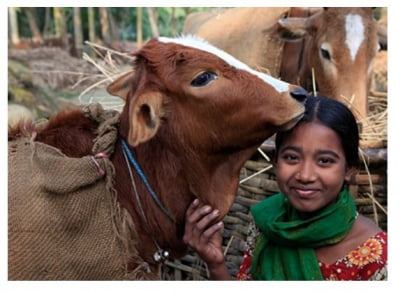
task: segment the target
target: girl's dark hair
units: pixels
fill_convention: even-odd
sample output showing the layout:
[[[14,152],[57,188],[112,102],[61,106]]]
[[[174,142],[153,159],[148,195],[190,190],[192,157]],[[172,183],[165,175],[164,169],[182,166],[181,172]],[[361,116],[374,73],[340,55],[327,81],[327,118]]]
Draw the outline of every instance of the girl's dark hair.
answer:
[[[347,106],[338,101],[320,96],[308,97],[305,105],[306,109],[303,118],[298,122],[294,128],[286,131],[281,131],[277,133],[275,142],[276,146],[276,153],[278,153],[283,143],[293,130],[300,124],[304,122],[317,122],[334,130],[339,137],[342,144],[343,149],[345,153],[347,165],[350,167],[359,167],[359,161],[358,151],[359,145],[359,135],[357,122],[354,116]]]

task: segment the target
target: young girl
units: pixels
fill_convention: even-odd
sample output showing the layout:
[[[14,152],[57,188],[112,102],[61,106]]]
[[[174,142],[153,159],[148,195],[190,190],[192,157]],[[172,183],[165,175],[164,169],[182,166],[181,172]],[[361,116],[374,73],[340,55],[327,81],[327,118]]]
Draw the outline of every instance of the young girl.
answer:
[[[383,280],[387,278],[387,234],[371,221],[357,212],[353,198],[349,193],[345,185],[356,171],[359,163],[358,152],[359,137],[357,124],[350,110],[341,103],[331,99],[320,97],[311,97],[307,99],[306,112],[302,119],[293,129],[278,133],[276,137],[276,155],[274,163],[277,180],[281,192],[268,198],[251,208],[254,221],[247,240],[248,248],[245,253],[237,278],[241,280],[255,279],[260,280]],[[222,222],[215,222],[220,213],[209,206],[202,206],[196,198],[187,211],[184,241],[196,250],[200,257],[207,263],[212,279],[226,280],[231,278],[224,261],[220,231],[223,226]]]

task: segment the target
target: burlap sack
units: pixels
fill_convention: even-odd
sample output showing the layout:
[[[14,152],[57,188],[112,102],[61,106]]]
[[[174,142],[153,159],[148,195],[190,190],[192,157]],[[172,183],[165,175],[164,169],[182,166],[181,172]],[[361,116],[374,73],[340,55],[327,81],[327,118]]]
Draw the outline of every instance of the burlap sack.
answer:
[[[9,142],[8,147],[9,152],[8,161],[9,168],[8,185],[8,280],[112,280],[152,278],[143,268],[139,267],[133,271],[127,271],[127,261],[138,260],[138,264],[143,264],[135,249],[136,234],[129,215],[118,205],[113,187],[114,167],[108,158],[95,158],[100,167],[106,172],[102,176],[92,157],[73,158],[67,157],[59,150],[48,145],[34,141],[34,133]],[[106,112],[98,105],[92,105],[83,109],[87,115],[99,123],[98,134],[93,147],[93,154],[104,152],[111,155],[117,138],[118,113],[114,112]]]

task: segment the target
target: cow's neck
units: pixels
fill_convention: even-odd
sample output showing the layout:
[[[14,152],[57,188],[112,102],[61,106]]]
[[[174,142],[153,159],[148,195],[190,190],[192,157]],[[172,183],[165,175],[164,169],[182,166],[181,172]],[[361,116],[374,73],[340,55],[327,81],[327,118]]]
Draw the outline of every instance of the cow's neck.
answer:
[[[191,196],[183,179],[180,174],[181,170],[177,165],[179,161],[172,153],[159,149],[147,144],[134,149],[132,153],[138,163],[146,176],[150,185],[168,211],[173,215],[175,222],[171,221],[160,209],[151,196],[136,171],[132,168],[133,173],[132,175],[134,183],[137,189],[137,194],[132,183],[131,178],[123,152],[120,140],[116,147],[115,153],[112,159],[115,166],[123,167],[116,171],[116,187],[118,200],[123,207],[127,209],[133,219],[136,231],[139,233],[138,250],[142,257],[148,262],[152,262],[153,255],[156,250],[155,241],[159,247],[170,250],[173,256],[180,256],[186,252],[186,247],[182,241],[185,212],[191,200]],[[143,208],[145,218],[143,217],[140,206]],[[140,204],[137,203],[137,198],[140,198]],[[121,178],[126,179],[121,182]]]
[[[136,200],[136,195],[130,180],[125,180],[130,178],[129,172],[122,149],[120,140],[117,144],[113,159],[115,166],[124,167],[116,171],[116,187],[118,195],[118,201],[131,213],[136,229],[139,233],[138,250],[143,258],[148,262],[152,262],[152,257],[156,249],[153,241],[154,239],[161,248],[170,250],[173,257],[180,257],[186,253],[187,247],[182,240],[186,209],[196,196],[201,200],[207,197],[215,202],[206,202],[214,207],[223,207],[221,213],[226,214],[230,208],[236,194],[240,167],[249,156],[254,152],[254,148],[249,149],[227,159],[223,156],[214,158],[197,156],[196,160],[190,162],[184,154],[170,151],[166,148],[159,148],[160,144],[147,143],[132,150],[133,155],[146,175],[150,184],[162,202],[175,218],[175,223],[165,216],[149,194],[137,173],[133,171],[133,177],[146,217],[144,221]],[[124,177],[125,181],[117,180]]]

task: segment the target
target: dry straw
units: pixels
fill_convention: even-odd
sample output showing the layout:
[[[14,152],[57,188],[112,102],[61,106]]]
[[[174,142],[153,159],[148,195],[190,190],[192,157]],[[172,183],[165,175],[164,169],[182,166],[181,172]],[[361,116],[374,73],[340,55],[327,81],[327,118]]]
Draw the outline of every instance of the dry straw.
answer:
[[[86,53],[83,54],[83,59],[95,67],[101,74],[97,81],[81,92],[78,98],[79,102],[83,104],[98,102],[102,104],[104,108],[121,111],[124,103],[121,99],[110,96],[105,92],[98,94],[99,89],[104,90],[107,85],[118,77],[130,70],[131,70],[131,65],[134,59],[131,55],[114,50],[92,42],[86,41],[85,44],[93,51],[95,56],[92,56]],[[90,92],[96,93],[91,95]],[[124,65],[119,63],[124,62]],[[89,99],[85,97],[90,97]]]

